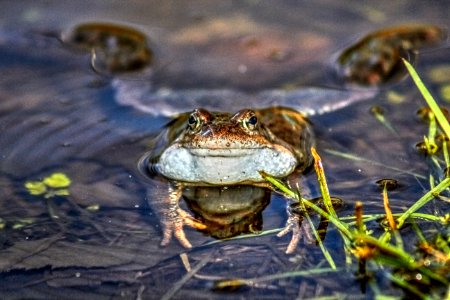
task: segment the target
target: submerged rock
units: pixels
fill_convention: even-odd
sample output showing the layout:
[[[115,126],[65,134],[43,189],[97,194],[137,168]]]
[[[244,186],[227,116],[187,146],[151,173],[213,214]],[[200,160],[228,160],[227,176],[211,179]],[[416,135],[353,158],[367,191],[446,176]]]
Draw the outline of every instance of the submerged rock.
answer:
[[[63,42],[75,47],[92,53],[91,64],[93,69],[100,73],[111,74],[138,71],[140,71],[150,66],[154,60],[154,52],[148,47],[147,37],[139,31],[133,28],[126,26],[109,23],[82,23],[62,35]]]
[[[417,50],[426,47],[437,45],[445,39],[446,33],[442,28],[432,25],[423,25],[404,25],[382,29],[369,34],[342,52],[337,61],[338,65],[338,73],[346,82],[354,84],[374,86],[389,82],[396,81],[404,77],[406,71],[402,63],[401,58],[403,57],[413,62]]]

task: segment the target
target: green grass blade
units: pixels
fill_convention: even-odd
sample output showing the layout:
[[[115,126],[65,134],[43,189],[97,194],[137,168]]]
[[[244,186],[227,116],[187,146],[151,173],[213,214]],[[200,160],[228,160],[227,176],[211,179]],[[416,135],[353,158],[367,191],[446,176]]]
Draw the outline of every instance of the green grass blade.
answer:
[[[450,139],[450,125],[441,110],[437,103],[434,99],[429,91],[423,83],[419,76],[412,65],[406,60],[402,58],[403,62],[419,90],[423,96],[428,105],[435,115],[438,122],[447,136]]]
[[[445,179],[435,187],[428,192],[423,196],[406,211],[397,219],[397,224],[399,229],[401,228],[406,220],[409,216],[420,208],[442,192],[450,186],[450,178],[448,177]]]
[[[314,168],[316,172],[324,204],[326,209],[329,214],[336,218],[337,218],[337,215],[332,204],[331,198],[330,196],[328,187],[323,166],[321,158],[317,152],[314,147],[311,147],[311,153],[314,158]]]
[[[442,142],[442,146],[443,154],[445,162],[445,166],[448,167],[450,166],[450,161],[448,149],[448,144],[446,140],[444,139]]]
[[[347,239],[353,240],[353,235],[346,223],[342,222],[336,217],[330,214],[313,203],[303,198],[300,199],[305,205],[313,210],[322,216],[326,218],[338,228],[338,230],[344,234]],[[268,181],[283,192],[287,196],[296,199],[300,201],[296,192],[291,190],[280,181],[277,179],[263,172],[259,173]]]
[[[316,240],[325,258],[332,269],[337,269],[336,265],[330,253],[323,243],[321,238],[320,238],[319,234],[314,226],[314,225],[308,213],[307,212],[304,216],[309,224],[309,225]],[[303,201],[299,201],[304,211],[306,211],[306,209],[305,205]],[[297,191],[299,196],[298,196],[300,199],[301,195],[299,191],[298,191]]]

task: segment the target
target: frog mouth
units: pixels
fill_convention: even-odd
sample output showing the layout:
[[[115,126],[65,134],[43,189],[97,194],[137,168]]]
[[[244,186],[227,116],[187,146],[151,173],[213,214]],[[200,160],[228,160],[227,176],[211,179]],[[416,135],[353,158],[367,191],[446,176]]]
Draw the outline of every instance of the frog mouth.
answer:
[[[284,147],[275,145],[276,146],[264,146],[248,148],[218,148],[214,149],[206,148],[191,148],[175,146],[169,147],[161,156],[157,165],[157,169],[159,173],[168,178],[180,181],[212,184],[217,185],[229,185],[247,182],[260,182],[264,180],[259,173],[260,169],[275,177],[284,177],[291,173],[298,163],[296,157]]]
[[[207,149],[201,149],[195,148],[193,149],[189,149],[189,151],[193,156],[206,157],[239,157],[255,155],[257,151],[262,149],[260,148],[229,148]]]

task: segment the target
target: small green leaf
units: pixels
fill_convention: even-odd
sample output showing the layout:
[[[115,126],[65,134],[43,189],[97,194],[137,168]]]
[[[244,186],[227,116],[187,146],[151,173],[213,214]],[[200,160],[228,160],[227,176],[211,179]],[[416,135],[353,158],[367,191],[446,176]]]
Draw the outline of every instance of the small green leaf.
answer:
[[[59,196],[68,196],[70,193],[68,189],[59,189],[54,191],[54,195]]]
[[[100,209],[100,205],[96,204],[92,205],[89,206],[85,209],[91,212],[95,212],[99,210]]]
[[[44,178],[43,182],[48,186],[52,188],[64,188],[68,187],[71,183],[71,181],[67,175],[63,173],[53,173],[53,174],[45,178]]]
[[[29,219],[25,218],[26,219],[22,219],[18,221],[14,224],[13,224],[12,228],[15,229],[20,229],[26,226],[34,223],[34,221],[33,219]]]
[[[47,192],[47,188],[43,182],[37,181],[29,181],[25,183],[25,187],[31,195],[41,195]]]

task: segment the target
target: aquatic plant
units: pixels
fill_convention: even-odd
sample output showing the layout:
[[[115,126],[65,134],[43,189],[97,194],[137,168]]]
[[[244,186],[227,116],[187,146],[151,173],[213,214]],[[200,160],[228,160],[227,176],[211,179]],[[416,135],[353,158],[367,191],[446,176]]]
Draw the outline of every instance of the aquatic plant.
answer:
[[[69,189],[72,181],[68,175],[60,172],[56,172],[43,178],[42,180],[30,181],[25,182],[24,186],[30,195],[44,197],[47,208],[48,214],[54,222],[56,221],[62,232],[67,231],[67,227],[73,218],[69,216],[67,209],[66,207],[62,213],[59,209],[61,202],[56,200],[62,200],[70,205],[71,208],[75,211],[77,216],[74,220],[80,224],[84,223],[88,224],[100,233],[102,237],[106,237],[106,235],[103,228],[94,221],[90,213],[97,212],[100,208],[100,204],[93,204],[83,208],[80,206],[70,198],[70,191]],[[28,222],[26,221],[20,220],[13,226],[17,229],[28,225],[32,225],[35,222],[32,220]],[[57,221],[64,218],[65,222],[57,222]]]
[[[421,213],[417,211],[434,199],[448,202],[448,198],[442,195],[450,186],[450,178],[447,172],[441,172],[443,179],[429,175],[431,189],[421,197],[402,213],[392,213],[389,203],[389,189],[396,183],[388,179],[378,181],[381,188],[384,213],[364,215],[362,201],[355,202],[355,216],[339,217],[333,207],[321,158],[313,147],[311,150],[315,161],[314,166],[323,199],[323,208],[316,204],[302,197],[299,188],[294,189],[282,181],[263,173],[264,178],[272,184],[275,191],[282,193],[287,197],[298,201],[299,205],[314,211],[334,225],[342,237],[344,251],[346,255],[346,265],[338,266],[330,253],[323,244],[307,214],[307,209],[303,210],[315,237],[330,267],[322,267],[245,279],[237,278],[216,281],[215,288],[220,290],[255,285],[259,283],[288,277],[309,276],[326,273],[342,272],[344,270],[353,270],[363,286],[368,286],[377,297],[389,297],[377,285],[376,275],[383,277],[404,291],[406,295],[422,299],[450,299],[450,239],[448,228],[450,221],[450,212],[431,214]],[[427,155],[432,157],[432,167],[436,167],[443,163],[448,170],[450,160],[447,147],[450,136],[450,126],[438,105],[421,81],[414,69],[408,62],[403,61],[431,109],[427,116],[430,120],[429,135],[424,139],[428,150]],[[402,236],[402,230],[407,223],[416,234],[416,250],[411,250],[405,246]],[[438,152],[431,149],[440,134],[441,129],[437,128],[435,118],[445,134],[445,138],[441,138],[442,158],[437,159]],[[368,230],[366,224],[381,219],[384,229],[381,234]],[[419,220],[434,223],[436,228],[425,236],[418,223]],[[364,159],[352,155],[335,152],[335,155],[359,161]],[[408,245],[413,241],[408,240]]]
[[[70,193],[68,189],[71,183],[70,178],[66,174],[62,173],[54,173],[49,176],[45,177],[42,181],[27,181],[24,186],[28,191],[31,195],[40,196],[44,196],[44,198],[51,198],[55,196],[68,196]]]

